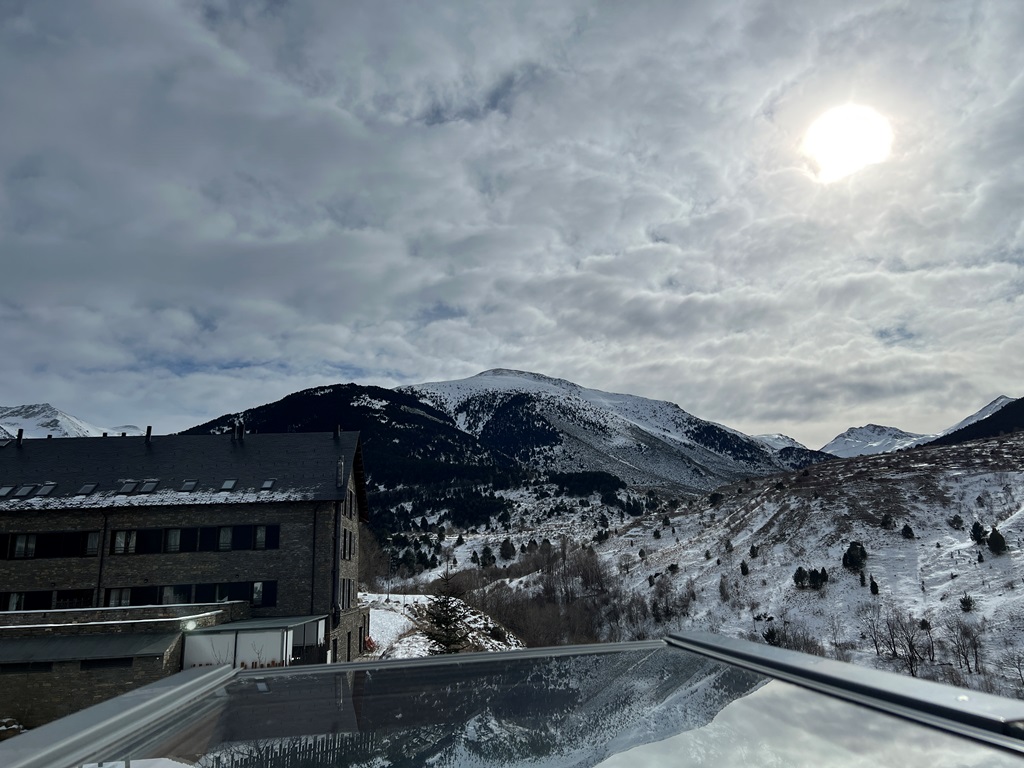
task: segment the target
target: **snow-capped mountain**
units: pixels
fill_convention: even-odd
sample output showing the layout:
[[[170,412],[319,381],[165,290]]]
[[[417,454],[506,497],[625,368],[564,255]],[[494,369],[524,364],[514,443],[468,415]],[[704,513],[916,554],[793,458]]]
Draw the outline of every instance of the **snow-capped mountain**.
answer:
[[[843,458],[892,452],[928,443],[991,417],[1010,403],[1014,402],[1013,398],[1000,396],[976,412],[954,425],[934,434],[910,433],[894,427],[869,424],[862,427],[853,427],[838,436],[821,448],[822,452]]]
[[[496,368],[463,380],[428,383],[401,388],[449,415],[460,428],[479,439],[484,446],[512,456],[536,468],[564,472],[598,470],[614,474],[633,486],[677,486],[692,490],[708,490],[728,480],[802,467],[821,459],[820,455],[795,444],[784,444],[785,451],[737,431],[691,415],[673,403],[585,388],[571,382],[527,372]]]
[[[123,433],[130,435],[141,435],[142,431],[137,426],[129,425],[106,428],[96,426],[64,412],[47,403],[15,406],[0,406],[0,426],[11,436],[16,436],[18,429],[23,429],[25,438],[44,438],[50,435],[54,437],[97,437],[107,433],[111,435],[119,435]]]
[[[752,436],[757,440],[767,445],[774,450],[778,451],[787,448],[792,448],[804,450],[808,450],[806,446],[785,434],[765,434]]]
[[[824,446],[821,451],[842,458],[885,453],[921,444],[930,440],[932,436],[906,432],[897,428],[873,424],[850,428]]]

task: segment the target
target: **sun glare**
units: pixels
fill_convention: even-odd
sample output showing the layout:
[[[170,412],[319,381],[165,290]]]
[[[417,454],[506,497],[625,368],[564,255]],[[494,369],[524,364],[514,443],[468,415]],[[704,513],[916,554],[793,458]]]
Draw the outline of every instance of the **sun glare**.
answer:
[[[893,137],[892,130],[887,119],[871,107],[853,104],[847,104],[827,110],[809,127],[801,146],[801,151],[813,160],[817,167],[817,180],[824,184],[832,183],[860,170],[868,165],[883,162],[889,156]]]

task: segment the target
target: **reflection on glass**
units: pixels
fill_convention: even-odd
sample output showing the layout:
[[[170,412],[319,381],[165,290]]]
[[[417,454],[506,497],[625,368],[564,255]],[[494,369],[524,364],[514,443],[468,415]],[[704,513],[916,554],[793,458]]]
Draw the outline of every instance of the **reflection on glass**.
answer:
[[[206,768],[269,768],[279,766],[596,766],[624,768],[671,765],[751,766],[1001,766],[1017,760],[1010,754],[683,651],[651,643],[603,651],[541,656],[502,654],[464,659],[448,657],[429,663],[383,663],[352,668],[317,667],[266,674],[245,673],[137,737],[131,746],[104,756],[109,760],[161,758]]]

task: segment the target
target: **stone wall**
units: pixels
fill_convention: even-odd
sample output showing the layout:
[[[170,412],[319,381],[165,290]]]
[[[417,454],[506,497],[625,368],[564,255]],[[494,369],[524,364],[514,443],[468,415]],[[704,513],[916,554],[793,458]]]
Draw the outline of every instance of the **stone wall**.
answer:
[[[160,679],[178,671],[181,648],[179,639],[163,657],[134,657],[131,667],[116,667],[104,669],[83,669],[80,661],[53,662],[51,670],[45,671],[0,675],[0,715],[14,718],[26,727],[33,728]]]

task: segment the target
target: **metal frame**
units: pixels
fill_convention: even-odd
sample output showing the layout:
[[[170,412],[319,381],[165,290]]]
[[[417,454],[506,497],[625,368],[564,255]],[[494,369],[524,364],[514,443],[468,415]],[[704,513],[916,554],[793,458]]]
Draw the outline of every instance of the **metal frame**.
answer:
[[[859,705],[1024,755],[1024,702],[920,679],[831,660],[799,652],[706,632],[669,634],[665,641],[669,646],[714,659]]]

